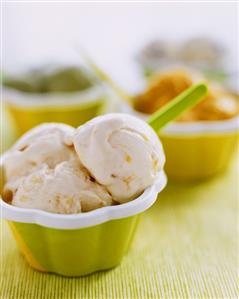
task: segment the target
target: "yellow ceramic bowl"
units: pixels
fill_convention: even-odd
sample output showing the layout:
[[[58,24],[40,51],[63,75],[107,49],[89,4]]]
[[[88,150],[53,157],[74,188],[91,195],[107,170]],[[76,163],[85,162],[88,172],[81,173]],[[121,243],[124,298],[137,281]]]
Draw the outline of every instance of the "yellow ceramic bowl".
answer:
[[[98,85],[85,91],[80,92],[68,93],[34,94],[26,93],[8,89],[4,89],[3,96],[4,101],[8,110],[14,118],[15,120],[19,135],[24,133],[33,127],[44,122],[62,122],[76,127],[96,116],[103,113],[113,111],[114,107],[115,97],[111,90],[103,85]]]
[[[178,180],[190,180],[203,179],[214,175],[226,169],[238,145],[239,137],[238,131],[239,127],[239,118],[222,121],[208,122],[180,123],[175,123],[170,125],[160,132],[159,135],[163,145],[166,157],[166,161],[165,170],[169,177]]]

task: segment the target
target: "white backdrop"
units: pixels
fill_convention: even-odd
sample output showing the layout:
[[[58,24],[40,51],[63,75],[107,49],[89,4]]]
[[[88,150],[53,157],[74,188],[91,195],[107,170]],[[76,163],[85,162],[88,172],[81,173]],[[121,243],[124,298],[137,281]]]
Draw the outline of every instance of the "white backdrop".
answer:
[[[77,61],[79,57],[75,50],[78,44],[87,49],[100,65],[106,69],[117,80],[126,87],[133,88],[135,81],[135,72],[133,58],[139,47],[155,37],[170,38],[181,40],[197,35],[211,37],[216,40],[221,41],[228,50],[230,66],[238,64],[237,57],[238,50],[237,29],[238,8],[236,3],[205,2],[185,3],[117,3],[17,3],[3,3],[2,37],[3,41],[3,68],[8,71],[17,71],[42,62]]]

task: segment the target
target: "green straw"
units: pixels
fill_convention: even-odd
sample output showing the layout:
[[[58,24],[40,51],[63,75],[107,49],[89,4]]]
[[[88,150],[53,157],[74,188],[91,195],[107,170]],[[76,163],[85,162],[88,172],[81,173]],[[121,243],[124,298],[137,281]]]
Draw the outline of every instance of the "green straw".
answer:
[[[149,125],[156,131],[158,131],[170,122],[176,118],[183,112],[191,108],[195,105],[200,102],[207,93],[207,87],[205,84],[201,83],[193,86],[189,88],[185,91],[180,94],[174,99],[164,106],[159,110],[153,114],[152,115],[148,120]]]

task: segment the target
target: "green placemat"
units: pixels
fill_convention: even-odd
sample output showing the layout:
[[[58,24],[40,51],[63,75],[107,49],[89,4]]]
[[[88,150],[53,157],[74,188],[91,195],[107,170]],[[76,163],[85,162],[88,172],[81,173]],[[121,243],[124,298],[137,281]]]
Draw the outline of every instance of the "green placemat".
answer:
[[[123,260],[120,266],[112,270],[94,274],[83,278],[67,278],[49,274],[42,274],[30,268],[18,251],[9,229],[5,223],[1,222],[1,268],[0,297],[4,299],[17,298],[36,299],[101,298],[235,298],[239,296],[237,275],[239,258],[238,233],[238,158],[232,164],[226,173],[212,180],[195,184],[181,184],[169,183],[168,187],[160,196],[156,204],[143,215],[130,251]]]

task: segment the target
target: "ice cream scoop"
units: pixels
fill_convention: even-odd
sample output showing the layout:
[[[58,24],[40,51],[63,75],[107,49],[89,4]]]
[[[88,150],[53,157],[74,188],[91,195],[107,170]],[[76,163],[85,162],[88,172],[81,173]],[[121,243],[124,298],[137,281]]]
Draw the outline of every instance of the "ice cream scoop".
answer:
[[[148,187],[153,185],[163,167],[165,159],[162,147],[157,135],[147,123],[133,116],[122,114],[110,114],[96,118],[77,129],[61,124],[50,124],[40,125],[23,136],[5,155],[3,161],[3,167],[6,179],[3,188],[3,199],[7,202],[22,208],[38,209],[50,212],[68,214],[90,211],[101,207],[126,202],[132,200],[142,193]]]
[[[6,180],[12,180],[21,176],[27,175],[45,163],[50,167],[55,167],[58,163],[69,160],[73,156],[75,155],[72,144],[72,137],[74,133],[74,128],[70,126],[62,124],[49,123],[38,126],[22,136],[19,140],[8,152],[5,157],[3,165],[5,173]]]
[[[29,175],[21,179],[21,182],[16,190],[12,186],[11,181],[7,183],[4,190],[4,195],[12,193],[12,205],[24,208],[33,208],[55,213],[68,214],[83,212],[91,210],[112,204],[112,199],[106,189],[93,180],[87,171],[79,162],[76,158],[72,160],[59,163],[54,169],[50,168],[47,164],[43,164],[38,170],[34,171]]]
[[[129,201],[144,191],[144,189],[153,184],[160,170],[162,170],[165,160],[162,146],[157,135],[149,125],[138,118],[128,115],[115,113],[97,117],[84,125],[78,128],[73,138],[74,147],[81,162],[95,180],[99,183],[107,188],[116,202],[123,203]]]

